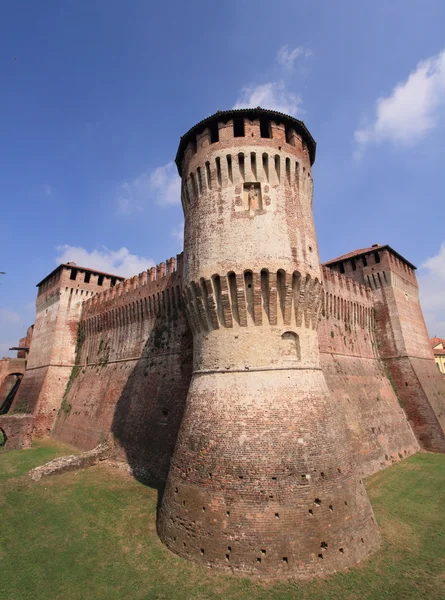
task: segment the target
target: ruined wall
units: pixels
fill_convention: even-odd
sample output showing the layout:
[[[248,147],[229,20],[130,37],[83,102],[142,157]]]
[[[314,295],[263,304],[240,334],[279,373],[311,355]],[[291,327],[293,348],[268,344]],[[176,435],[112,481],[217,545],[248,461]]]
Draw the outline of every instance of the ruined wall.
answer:
[[[175,271],[175,258],[170,260],[124,282],[84,303],[77,352],[76,366],[73,370],[52,435],[57,439],[83,449],[90,449],[106,439],[113,437],[120,453],[128,461],[136,476],[145,479],[165,480],[190,381],[192,353],[191,336],[182,306],[180,290],[182,271],[181,256]]]
[[[360,471],[364,475],[368,475],[419,450],[418,443],[411,429],[379,355],[375,337],[374,300],[372,290],[324,266],[324,301],[321,321],[318,329],[322,369],[333,398],[343,406],[353,451],[358,461]]]
[[[19,340],[19,347],[22,348],[28,349],[28,351],[26,350],[19,350],[17,354],[17,358],[27,359],[28,353],[32,340],[33,331],[34,327],[34,324],[29,327],[28,326],[27,332],[25,336]]]
[[[11,409],[14,399],[18,391],[26,366],[26,360],[23,358],[2,358],[0,361],[0,428],[6,438],[6,443],[4,444],[8,449],[26,447],[30,444],[32,429],[29,428],[29,424],[22,420],[16,418]]]

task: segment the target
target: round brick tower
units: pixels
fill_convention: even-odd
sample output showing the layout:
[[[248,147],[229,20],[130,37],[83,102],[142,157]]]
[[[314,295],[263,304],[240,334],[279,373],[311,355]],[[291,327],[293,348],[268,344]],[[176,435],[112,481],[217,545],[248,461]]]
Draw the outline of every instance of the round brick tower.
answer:
[[[317,326],[321,305],[321,274],[313,216],[311,166],[315,157],[315,142],[302,122],[280,113],[259,108],[219,112],[196,125],[181,139],[176,160],[182,180],[182,200],[185,218],[183,297],[194,338],[194,368],[186,408],[159,515],[158,528],[161,539],[175,553],[210,566],[271,578],[303,576],[332,572],[358,563],[378,547],[379,535],[364,487],[356,475],[353,458],[348,450],[344,420],[338,403],[330,396],[319,363]]]

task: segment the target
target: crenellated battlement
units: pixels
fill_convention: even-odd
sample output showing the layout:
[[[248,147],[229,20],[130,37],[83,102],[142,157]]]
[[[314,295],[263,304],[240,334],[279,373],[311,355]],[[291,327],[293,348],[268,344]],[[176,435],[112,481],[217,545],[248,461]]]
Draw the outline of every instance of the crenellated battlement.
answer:
[[[183,176],[184,166],[191,162],[196,154],[205,154],[210,150],[215,151],[222,150],[228,146],[235,147],[247,144],[259,144],[266,148],[285,149],[289,152],[298,156],[309,169],[315,159],[316,144],[303,122],[282,113],[259,108],[252,109],[220,111],[203,120],[188,131],[181,139],[176,158],[179,174]]]
[[[162,296],[158,304],[165,303],[164,292],[166,287],[175,285],[179,287],[182,271],[183,253],[171,258],[139,274],[124,280],[112,287],[84,301],[82,307],[82,320],[86,320],[94,315],[105,312],[114,308],[119,308],[125,304],[133,302],[142,298],[149,299],[158,296],[162,286]]]
[[[372,330],[374,326],[374,300],[371,289],[328,267],[322,266],[323,281],[324,285],[323,298],[323,317],[337,319],[346,323],[351,327],[359,326],[363,329]]]
[[[371,288],[358,282],[343,274],[326,266],[322,265],[323,281],[338,287],[363,298],[368,299],[372,301],[372,293]]]
[[[310,169],[293,155],[281,150],[264,151],[264,148],[259,151],[257,146],[248,145],[235,149],[217,149],[210,155],[205,153],[191,165],[187,173],[182,178],[181,199],[184,211],[208,192],[221,190],[234,185],[235,204],[241,207],[245,204],[248,209],[248,190],[252,183],[259,183],[265,186],[263,192],[258,199],[261,208],[265,205],[270,204],[269,187],[276,187],[282,185],[296,187],[299,191],[301,197],[307,194],[312,201],[313,191],[313,181]],[[245,144],[250,144],[248,139]]]

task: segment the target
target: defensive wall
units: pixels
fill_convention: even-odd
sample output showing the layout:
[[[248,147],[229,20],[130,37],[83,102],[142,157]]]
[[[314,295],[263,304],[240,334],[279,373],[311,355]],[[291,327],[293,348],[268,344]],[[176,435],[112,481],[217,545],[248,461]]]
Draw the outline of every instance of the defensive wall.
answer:
[[[38,284],[38,293],[36,303],[36,317],[26,369],[26,373],[11,408],[12,413],[22,413],[34,415],[34,436],[43,437],[51,433],[75,360],[76,339],[83,300],[110,286],[122,278],[78,266],[71,262],[58,267]]]
[[[142,479],[165,480],[176,438],[190,381],[192,352],[191,337],[183,308],[181,293],[182,254],[113,287],[84,301],[77,342],[76,362],[63,397],[52,436],[59,440],[85,450],[91,449],[101,442],[113,438],[118,455],[126,459],[136,476]]]
[[[323,301],[322,316],[318,330],[321,366],[333,398],[343,406],[352,450],[357,458],[361,475],[368,475],[418,451],[419,446],[398,398],[397,391],[390,381],[383,362],[379,356],[379,347],[375,320],[374,297],[372,289],[328,267],[323,267]]]
[[[348,278],[357,282],[366,284],[372,291],[375,314],[375,331],[378,355],[382,359],[386,374],[397,393],[397,397],[422,448],[432,451],[445,452],[445,380],[438,371],[434,363],[434,356],[428,340],[428,335],[419,300],[419,291],[414,266],[390,247],[374,245],[374,246],[328,262],[329,268],[339,272],[343,271]]]

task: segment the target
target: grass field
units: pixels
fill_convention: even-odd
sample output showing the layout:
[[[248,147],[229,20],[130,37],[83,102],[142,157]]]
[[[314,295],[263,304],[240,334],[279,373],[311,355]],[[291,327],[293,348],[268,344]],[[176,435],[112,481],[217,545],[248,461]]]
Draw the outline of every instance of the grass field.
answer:
[[[367,486],[383,536],[383,547],[377,555],[357,569],[321,580],[263,585],[241,578],[221,575],[179,558],[169,552],[157,538],[155,528],[157,491],[103,464],[77,473],[68,473],[34,483],[26,476],[28,470],[68,451],[62,447],[39,442],[31,450],[0,452],[0,496],[1,526],[0,549],[0,600],[134,600],[151,599],[319,600],[405,600],[412,599],[445,600],[445,455],[419,454],[369,478]]]

